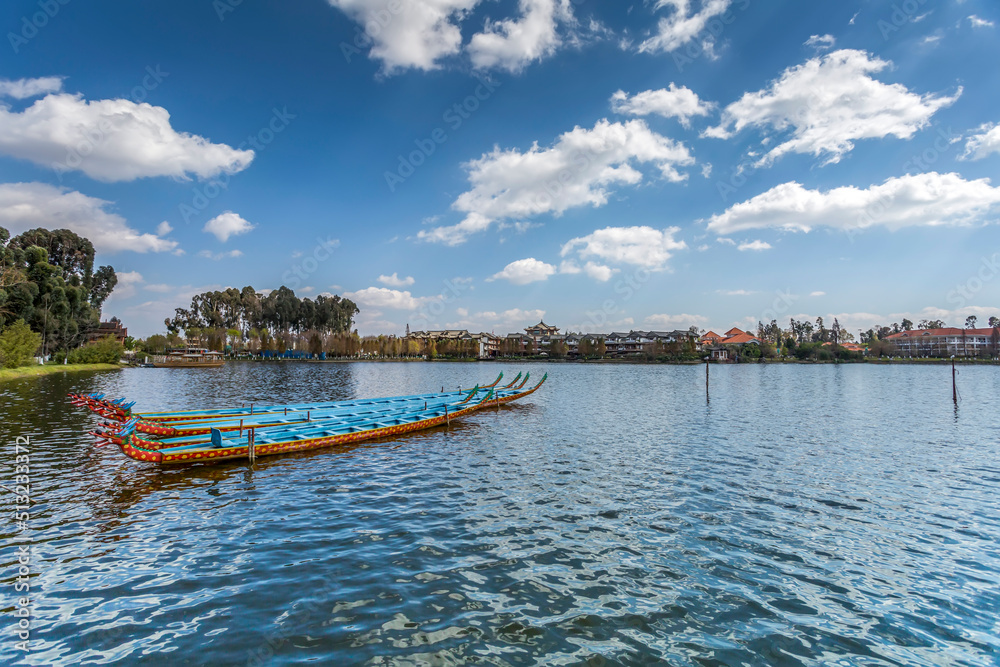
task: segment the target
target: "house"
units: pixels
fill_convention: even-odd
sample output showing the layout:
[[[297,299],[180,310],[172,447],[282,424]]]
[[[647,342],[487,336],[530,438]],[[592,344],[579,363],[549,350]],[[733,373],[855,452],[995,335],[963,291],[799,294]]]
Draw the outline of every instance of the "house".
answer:
[[[537,341],[542,338],[557,335],[559,331],[558,327],[547,325],[542,320],[539,323],[531,327],[525,329],[526,334]]]
[[[711,330],[699,337],[699,346],[703,349],[708,349],[717,344],[724,337]]]
[[[711,359],[717,361],[727,361],[739,359],[741,349],[747,345],[754,344],[759,346],[762,342],[756,337],[735,327],[727,331],[724,336],[711,345],[710,352]]]
[[[914,357],[970,357],[987,356],[996,357],[1000,352],[1000,328],[964,329],[954,328],[922,329],[904,331],[887,336],[885,340],[893,344],[899,356]]]

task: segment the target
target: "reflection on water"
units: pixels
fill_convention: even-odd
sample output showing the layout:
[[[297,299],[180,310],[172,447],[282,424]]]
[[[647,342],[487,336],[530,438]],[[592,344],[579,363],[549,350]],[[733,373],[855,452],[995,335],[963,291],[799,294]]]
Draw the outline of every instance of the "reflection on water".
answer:
[[[37,378],[0,385],[5,479],[11,480],[14,437],[31,436],[32,653],[29,659],[15,649],[12,623],[0,648],[0,662],[46,664],[150,660],[163,663],[224,664],[317,661],[327,664],[597,664],[667,662],[673,664],[995,664],[1000,646],[1000,536],[999,377],[993,368],[964,368],[958,412],[950,401],[950,368],[902,366],[713,366],[708,398],[703,367],[560,364],[509,369],[551,374],[547,385],[527,401],[404,438],[241,463],[161,470],[124,459],[115,448],[94,448],[86,431],[94,421],[63,401],[67,391],[125,394],[143,409],[225,406],[243,402],[297,402],[425,392],[492,381],[500,367],[488,364],[233,364],[219,369],[136,369],[113,373]],[[3,585],[12,591],[17,572],[15,549],[3,550]],[[10,517],[14,498],[5,492],[0,507]],[[14,538],[14,524],[3,524],[5,545]]]

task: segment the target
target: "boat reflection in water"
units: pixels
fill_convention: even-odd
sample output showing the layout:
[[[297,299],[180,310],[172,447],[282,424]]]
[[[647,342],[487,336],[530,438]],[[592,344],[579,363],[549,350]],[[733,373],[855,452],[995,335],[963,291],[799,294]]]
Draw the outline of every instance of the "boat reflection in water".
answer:
[[[158,355],[153,357],[152,366],[158,368],[215,368],[223,366],[225,362],[222,352],[210,351],[204,348],[187,347],[171,350],[165,355]]]

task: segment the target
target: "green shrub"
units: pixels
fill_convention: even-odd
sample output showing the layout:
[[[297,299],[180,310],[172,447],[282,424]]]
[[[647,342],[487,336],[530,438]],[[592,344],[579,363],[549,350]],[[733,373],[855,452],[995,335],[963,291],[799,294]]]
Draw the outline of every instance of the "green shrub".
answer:
[[[118,363],[124,352],[124,346],[112,336],[104,338],[90,343],[70,352],[68,356],[68,364],[90,364],[105,363],[114,364]]]
[[[0,337],[0,361],[4,368],[14,368],[31,365],[34,361],[33,357],[42,342],[40,334],[32,332],[24,320],[20,319],[4,329]]]

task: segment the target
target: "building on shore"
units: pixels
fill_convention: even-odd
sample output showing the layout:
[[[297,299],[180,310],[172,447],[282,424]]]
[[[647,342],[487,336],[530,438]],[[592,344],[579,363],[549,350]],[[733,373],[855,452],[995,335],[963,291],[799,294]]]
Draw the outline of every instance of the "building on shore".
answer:
[[[760,339],[749,333],[735,327],[727,331],[724,336],[716,338],[707,346],[711,359],[715,361],[731,361],[739,358],[744,347],[751,344],[761,345]],[[704,339],[706,335],[701,338]]]
[[[121,321],[113,317],[110,321],[99,323],[97,328],[87,333],[86,338],[87,342],[98,340],[111,336],[119,343],[123,344],[128,336],[128,331],[126,327],[123,327]]]
[[[945,358],[953,356],[960,357],[997,357],[1000,353],[1000,328],[964,329],[954,328],[920,329],[901,332],[887,336],[885,340],[893,344],[897,355],[907,357],[932,357]]]
[[[539,323],[531,327],[525,329],[527,336],[534,338],[536,341],[548,337],[556,336],[560,333],[558,327],[547,325],[542,320]]]
[[[430,330],[409,332],[405,340],[417,342],[425,350],[445,351],[440,348],[446,348],[451,352],[458,355],[465,354],[481,359],[486,359],[499,357],[502,338],[490,333],[471,333],[467,330]],[[430,357],[430,352],[424,352]]]

